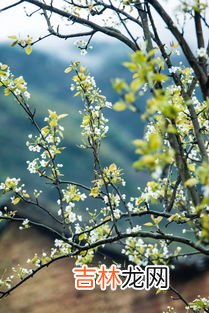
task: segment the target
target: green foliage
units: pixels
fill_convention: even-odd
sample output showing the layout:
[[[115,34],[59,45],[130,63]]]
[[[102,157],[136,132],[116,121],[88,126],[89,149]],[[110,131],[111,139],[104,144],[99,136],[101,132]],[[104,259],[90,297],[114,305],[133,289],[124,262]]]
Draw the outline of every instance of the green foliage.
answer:
[[[26,39],[21,39],[14,35],[9,36],[8,38],[13,40],[12,44],[10,45],[13,47],[17,45],[18,45],[24,48],[26,54],[29,55],[32,53],[32,37],[31,37],[28,35]]]

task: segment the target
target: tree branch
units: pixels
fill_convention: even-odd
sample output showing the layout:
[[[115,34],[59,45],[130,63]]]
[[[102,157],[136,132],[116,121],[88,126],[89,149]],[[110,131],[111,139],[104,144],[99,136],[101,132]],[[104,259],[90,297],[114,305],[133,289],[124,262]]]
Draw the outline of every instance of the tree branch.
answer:
[[[23,0],[21,0],[13,4],[3,8],[3,9],[0,10],[0,14],[1,13],[7,10],[17,6],[25,1]]]
[[[195,74],[198,79],[200,83],[201,89],[205,98],[206,98],[209,93],[208,89],[207,91],[206,89],[206,85],[208,81],[208,78],[206,74],[198,62],[184,37],[183,36],[175,25],[173,21],[166,11],[157,0],[145,0],[149,3],[150,3],[161,17],[167,26],[168,28],[176,39],[181,47],[189,63],[193,69],[195,73]]]
[[[125,36],[119,31],[113,28],[105,27],[103,27],[89,20],[75,15],[59,9],[51,5],[48,5],[37,0],[24,0],[24,2],[30,3],[46,11],[48,11],[59,15],[60,16],[65,17],[72,21],[82,25],[85,26],[89,27],[94,30],[100,32],[101,32],[111,37],[113,37],[117,39],[125,44],[134,51],[138,50],[137,49],[136,45],[128,38]]]

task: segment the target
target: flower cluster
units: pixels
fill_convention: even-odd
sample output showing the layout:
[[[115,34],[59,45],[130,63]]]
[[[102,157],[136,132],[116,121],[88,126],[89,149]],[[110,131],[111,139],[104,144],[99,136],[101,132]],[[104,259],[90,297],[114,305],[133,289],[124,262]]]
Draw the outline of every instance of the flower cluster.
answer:
[[[11,287],[14,276],[12,275],[4,279],[2,277],[0,280],[0,287],[7,288],[5,289],[10,289]]]
[[[27,276],[32,274],[33,272],[33,270],[32,269],[24,268],[19,265],[17,265],[19,266],[15,268],[14,266],[12,269],[12,270],[15,274],[15,276],[19,278],[21,280],[25,278]]]
[[[147,266],[150,262],[154,264],[169,264],[169,260],[173,257],[178,255],[182,249],[178,246],[175,251],[171,252],[170,250],[169,252],[168,246],[166,242],[162,240],[160,242],[153,244],[149,243],[145,243],[143,239],[139,237],[133,237],[129,236],[126,240],[125,248],[121,252],[127,256],[131,262],[133,262],[142,266]],[[128,234],[132,233],[136,233],[141,231],[141,227],[140,226],[136,226],[131,229],[127,229]]]
[[[197,56],[200,58],[208,59],[208,54],[206,49],[204,48],[201,48],[197,49]]]
[[[25,39],[18,38],[17,36],[13,35],[9,36],[8,37],[8,38],[13,40],[12,44],[10,45],[14,47],[14,46],[18,45],[24,48],[25,49],[25,53],[28,55],[30,55],[32,52],[32,46],[33,42],[32,41],[32,37],[28,35]]]
[[[82,120],[81,129],[82,127],[82,137],[86,137],[91,147],[95,142],[100,140],[105,137],[108,131],[108,126],[106,125],[108,121],[104,116],[102,112],[103,108],[111,108],[111,103],[107,101],[105,96],[101,95],[101,91],[97,87],[94,78],[90,76],[87,72],[85,67],[80,66],[79,62],[75,62],[69,67],[64,71],[67,73],[73,71],[77,74],[73,78],[74,83],[71,86],[71,90],[76,92],[76,96],[80,95],[84,101],[85,105],[84,111],[80,113],[83,115]]]
[[[144,199],[145,198],[140,196],[138,197],[132,197],[134,196],[130,197],[129,202],[127,202],[127,205],[129,212],[135,213],[146,212],[148,208],[148,203],[147,206],[143,205]],[[141,194],[141,189],[139,186],[138,189],[140,192]]]
[[[64,127],[59,124],[59,121],[67,116],[67,114],[63,114],[59,115],[56,112],[49,110],[49,116],[45,118],[45,122],[47,122],[47,126],[42,127],[38,136],[28,135],[29,139],[26,143],[27,147],[28,147],[29,151],[35,152],[40,154],[39,156],[31,161],[27,161],[29,173],[37,173],[41,176],[49,175],[50,179],[56,179],[57,176],[61,174],[59,169],[62,167],[62,164],[56,164],[55,161],[56,156],[61,153],[64,148],[60,146],[61,140],[63,139],[63,135]],[[50,174],[46,171],[49,170]]]
[[[76,40],[74,43],[75,46],[80,49],[81,56],[82,54],[83,56],[87,54],[88,53],[88,49],[91,49],[94,48],[90,45],[89,45],[88,41],[83,40],[79,39],[80,40]]]
[[[36,267],[37,268],[41,267],[40,266],[45,264],[51,261],[52,257],[48,255],[47,254],[46,252],[42,252],[42,255],[40,256],[38,256],[36,252],[32,259],[28,259],[27,262],[27,264],[30,264]]]
[[[5,193],[11,191],[16,192],[20,192],[23,186],[24,185],[20,186],[19,184],[20,180],[20,178],[16,179],[18,178],[13,178],[7,177],[5,181],[5,182],[0,184],[0,190],[3,190]]]
[[[8,65],[0,63],[0,86],[3,86],[4,88],[4,95],[6,96],[10,96],[8,95],[13,94],[17,99],[18,100],[27,100],[30,98],[30,94],[27,89],[27,84],[22,76],[16,77],[10,72],[10,67],[9,69]]]
[[[122,171],[120,168],[119,169],[115,163],[113,163],[109,165],[110,166],[104,168],[101,173],[96,173],[98,174],[98,178],[95,180],[93,182],[94,185],[92,189],[91,188],[90,196],[94,197],[98,197],[101,191],[101,188],[105,185],[109,185],[111,186],[119,184],[120,185],[125,186],[126,182],[125,181],[121,176],[122,175]],[[115,200],[116,202],[120,200],[116,197]],[[108,198],[106,197],[105,197],[104,200]]]
[[[9,192],[13,192],[13,194],[15,195],[11,196],[11,201],[13,205],[17,205],[21,200],[22,199],[26,199],[30,198],[29,194],[27,192],[24,188],[25,186],[24,184],[20,184],[20,178],[13,178],[7,177],[5,181],[0,184],[0,189],[4,194]]]
[[[19,227],[20,230],[26,229],[30,228],[29,221],[30,220],[26,219],[22,222],[22,226]]]
[[[12,267],[12,270],[13,274],[5,278],[6,279],[1,278],[0,281],[0,287],[7,288],[5,289],[9,289],[13,286],[12,285],[16,279],[22,280],[26,277],[34,273],[32,269],[24,268],[19,265],[16,267]]]
[[[64,204],[64,202],[67,204],[65,208],[64,209],[64,214],[65,222],[68,223],[75,223],[75,222],[77,219],[80,223],[82,220],[82,216],[77,214],[73,212],[73,210],[75,206],[75,202],[83,201],[87,198],[86,197],[85,193],[81,193],[75,185],[73,185],[69,184],[66,189],[63,189],[62,192],[63,196],[62,200]],[[62,209],[59,209],[58,214],[59,215],[61,216],[63,214]],[[59,206],[61,204],[61,200],[59,198],[58,202]]]
[[[1,209],[0,214],[0,220],[1,222],[1,217],[11,218],[15,217],[16,213],[16,211],[12,210],[13,211],[8,210],[8,209],[5,205],[5,207]]]
[[[185,308],[188,310],[189,310],[189,309],[194,311],[195,312],[207,312],[209,308],[209,299],[204,297],[200,297],[200,295],[198,298],[191,302],[190,302],[188,307]]]

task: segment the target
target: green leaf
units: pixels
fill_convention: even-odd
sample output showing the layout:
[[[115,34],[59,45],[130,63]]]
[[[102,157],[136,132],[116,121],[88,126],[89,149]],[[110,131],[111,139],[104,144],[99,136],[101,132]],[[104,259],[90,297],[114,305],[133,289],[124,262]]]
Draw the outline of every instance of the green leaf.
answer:
[[[80,235],[79,236],[79,241],[81,241],[85,239],[86,238],[86,234],[84,233]]]
[[[67,67],[64,71],[64,73],[70,73],[72,71],[72,67],[70,66],[71,67]]]
[[[16,197],[16,198],[12,200],[12,204],[15,205],[16,205],[20,202],[21,198],[20,197]]]
[[[13,35],[11,35],[7,37],[10,39],[17,40],[17,36]]]
[[[151,222],[148,222],[143,225],[145,226],[150,226],[148,227],[154,226]]]
[[[189,179],[185,182],[185,186],[190,187],[191,187],[197,184],[198,182],[199,181],[195,178],[193,177]]]
[[[68,114],[62,114],[58,116],[58,120],[62,119],[68,116]]]
[[[160,135],[156,133],[151,133],[153,134],[150,134],[148,142],[148,147],[150,151],[153,151],[158,150],[161,146],[161,139]]]
[[[29,44],[25,49],[26,54],[29,55],[32,53],[32,48]]]
[[[122,101],[119,101],[115,103],[113,107],[115,109],[113,110],[119,111],[123,111],[127,108],[126,104]]]
[[[130,92],[125,95],[125,100],[130,103],[133,103],[135,101],[135,97],[134,93]]]

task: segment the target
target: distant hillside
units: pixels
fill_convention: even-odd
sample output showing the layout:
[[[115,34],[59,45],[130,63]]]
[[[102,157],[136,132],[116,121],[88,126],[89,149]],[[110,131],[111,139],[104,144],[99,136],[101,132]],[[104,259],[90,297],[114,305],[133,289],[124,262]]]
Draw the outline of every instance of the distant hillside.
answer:
[[[22,50],[6,47],[1,47],[0,56],[0,61],[10,65],[11,71],[17,75],[23,75],[28,84],[32,97],[30,102],[37,110],[38,121],[42,122],[48,108],[54,109],[60,113],[69,113],[69,117],[64,121],[65,131],[65,137],[64,144],[67,148],[59,160],[64,163],[65,177],[70,179],[87,183],[92,178],[91,157],[88,152],[84,151],[77,147],[80,142],[80,116],[78,112],[79,107],[82,105],[80,99],[74,98],[69,88],[71,82],[69,76],[63,73],[68,64],[42,53],[34,51],[30,56],[25,55]],[[0,178],[2,179],[7,176],[23,177],[24,181],[29,184],[31,188],[37,188],[37,183],[41,188],[40,179],[35,175],[31,176],[26,169],[26,161],[32,159],[33,155],[29,153],[25,145],[27,139],[27,135],[33,131],[29,121],[24,116],[24,114],[11,97],[4,97],[0,92],[0,145],[1,149],[0,160]],[[133,139],[142,135],[142,124],[138,116],[130,112],[119,113],[112,111],[109,113],[110,121],[110,132],[108,137],[104,142],[102,152],[102,160],[104,165],[111,162],[115,162],[123,168],[128,181],[129,191],[136,192],[136,186],[144,183],[146,175],[140,174],[140,176],[133,171],[131,165],[135,158],[133,147],[131,143]],[[97,67],[93,64],[90,70],[95,76],[98,86],[102,89],[109,100],[114,101],[118,98],[111,86],[111,78],[118,77],[125,77],[126,71],[121,64],[127,57],[126,51],[122,54],[120,59],[113,55],[112,58],[107,51],[97,49],[89,56],[94,59],[94,52],[97,58],[101,57],[102,62]],[[49,189],[49,196],[54,197]]]

